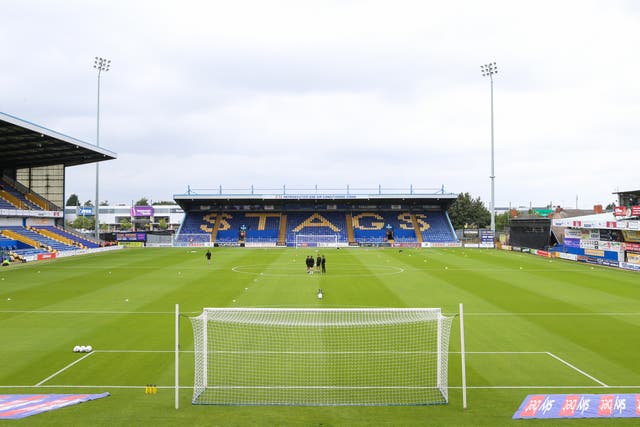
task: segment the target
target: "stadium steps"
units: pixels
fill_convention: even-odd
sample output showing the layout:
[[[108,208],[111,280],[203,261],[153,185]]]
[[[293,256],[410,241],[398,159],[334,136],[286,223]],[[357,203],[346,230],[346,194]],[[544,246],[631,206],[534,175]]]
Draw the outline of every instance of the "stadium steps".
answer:
[[[34,248],[40,248],[40,243],[28,237],[22,235],[14,231],[10,230],[2,230],[0,233],[6,237],[19,241],[33,247]]]
[[[347,235],[348,243],[350,243],[348,244],[355,243],[355,239],[353,227],[353,221],[351,213],[346,213],[346,221]]]
[[[88,236],[82,235],[72,229],[61,228],[55,225],[54,229],[59,230],[58,234],[63,235],[66,233],[76,239],[75,241],[83,246],[91,248],[92,247],[96,247],[94,248],[100,247],[100,243],[94,239],[92,239]]]
[[[1,197],[11,204],[17,208],[15,209],[20,209],[24,210],[28,209],[26,206],[22,201],[12,194],[3,189],[0,189],[0,197]]]
[[[281,214],[280,224],[279,235],[277,244],[280,245],[284,245],[286,244],[287,224],[287,215],[283,213],[284,214]]]
[[[4,182],[8,184],[11,188],[24,197],[27,202],[33,206],[37,208],[50,211],[62,211],[63,209],[47,199],[47,198],[33,191],[28,187],[21,183],[7,177],[4,177]]]
[[[17,208],[12,204],[0,196],[0,209],[5,209],[12,210]]]
[[[415,215],[416,214],[411,213],[411,217],[413,226],[415,231],[416,238],[419,243],[423,243],[422,233],[421,233],[419,224]]]
[[[26,196],[25,197],[28,201],[44,210],[51,210],[48,203],[43,199],[36,195],[32,193],[28,193],[24,195]]]
[[[72,240],[51,231],[50,230],[30,227],[29,229],[37,233],[49,238],[71,246],[78,246],[77,242],[73,241]],[[84,247],[83,244],[79,246]]]
[[[1,188],[14,197],[19,200],[22,206],[18,209],[33,210],[39,210],[44,209],[38,204],[35,203],[26,195],[33,194],[28,188],[21,184],[17,183],[17,182],[6,177],[2,177],[2,184]],[[54,208],[49,210],[55,210]],[[36,197],[34,194],[34,198]]]

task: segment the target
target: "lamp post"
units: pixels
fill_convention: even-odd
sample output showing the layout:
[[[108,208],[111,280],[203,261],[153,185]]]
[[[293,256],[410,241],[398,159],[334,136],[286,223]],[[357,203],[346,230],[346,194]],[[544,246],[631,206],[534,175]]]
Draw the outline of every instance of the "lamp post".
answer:
[[[490,78],[491,95],[490,100],[491,98],[491,173],[490,177],[491,183],[491,199],[490,203],[491,225],[491,229],[495,234],[495,184],[494,161],[494,123],[493,100],[493,75],[498,73],[496,62],[491,62],[481,66],[482,75]]]
[[[101,57],[95,57],[95,61],[93,67],[98,71],[97,78],[97,113],[96,136],[96,146],[100,147],[100,81],[101,73],[103,72],[109,71],[111,61]],[[96,186],[95,209],[94,217],[95,219],[95,238],[99,241],[100,237],[99,208],[99,162],[96,162]]]

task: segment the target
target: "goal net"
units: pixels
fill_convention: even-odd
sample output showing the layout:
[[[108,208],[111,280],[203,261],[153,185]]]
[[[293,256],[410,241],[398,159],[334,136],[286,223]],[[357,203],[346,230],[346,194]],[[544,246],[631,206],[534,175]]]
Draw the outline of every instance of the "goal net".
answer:
[[[199,246],[199,247],[211,245],[211,233],[187,234],[181,233],[176,235],[173,242],[173,246],[182,247],[186,247]]]
[[[205,308],[201,315],[191,318],[194,334],[195,370],[193,404],[240,405],[421,405],[448,403],[448,345],[452,317],[443,316],[439,308],[331,309]]]
[[[338,234],[317,235],[311,234],[312,235],[299,234],[295,234],[295,247],[338,247]]]

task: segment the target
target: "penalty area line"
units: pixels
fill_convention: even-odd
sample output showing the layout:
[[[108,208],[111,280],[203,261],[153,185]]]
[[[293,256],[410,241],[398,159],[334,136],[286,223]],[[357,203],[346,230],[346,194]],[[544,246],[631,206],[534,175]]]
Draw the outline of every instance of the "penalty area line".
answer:
[[[547,353],[548,355],[564,364],[597,383],[604,387],[609,387],[608,385],[597,379],[591,375],[573,365],[552,353],[548,352]]]
[[[639,386],[610,386],[592,385],[590,386],[586,385],[564,386],[527,385],[519,386],[468,386],[467,384],[466,388],[469,389],[483,390],[502,389],[508,390],[509,389],[524,390],[547,389],[556,389],[560,390],[565,389],[632,389],[637,389]],[[449,386],[449,389],[462,389],[462,386]]]
[[[89,353],[69,364],[53,374],[36,384],[35,383],[35,387],[41,386],[41,385],[73,366],[88,357],[92,355],[94,352],[89,352]]]

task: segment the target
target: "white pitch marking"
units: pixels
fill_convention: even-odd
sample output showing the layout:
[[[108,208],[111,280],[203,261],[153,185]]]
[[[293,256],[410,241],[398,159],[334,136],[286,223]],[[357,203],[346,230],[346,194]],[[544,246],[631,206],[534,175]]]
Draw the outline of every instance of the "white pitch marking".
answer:
[[[465,315],[470,316],[575,316],[579,317],[590,316],[639,316],[640,312],[592,312],[588,313],[580,312],[573,312],[575,313],[567,312],[564,313],[560,312],[546,313],[542,312],[536,313],[501,313],[497,312],[493,313],[487,312],[485,313],[479,312],[475,313],[465,313]]]
[[[547,353],[547,354],[557,360],[573,369],[599,384],[604,387],[609,387],[608,385],[599,380],[582,370],[552,353],[548,352]]]
[[[36,385],[10,385],[8,386],[0,385],[0,389],[31,388],[103,388],[126,389],[139,389],[145,386],[141,385],[133,386],[129,385],[125,386],[121,385],[44,385],[40,386]],[[163,389],[173,389],[176,387],[173,385],[169,386],[158,386],[158,388]],[[179,386],[179,388],[184,389],[193,389],[193,386]]]
[[[93,353],[149,353],[170,353],[174,354],[176,350],[94,350]],[[180,350],[180,353],[194,353],[194,350]]]
[[[526,386],[510,386],[467,386],[468,389],[476,389],[480,390],[485,389],[489,390],[494,389],[520,389],[524,390],[531,389],[616,389],[639,389],[640,385],[619,385],[606,387],[597,385],[589,386],[582,385],[566,386],[540,386],[536,385]],[[141,389],[144,385],[133,386],[129,385],[44,385],[39,386],[33,385],[0,385],[0,389],[15,389],[20,388],[24,389],[37,388],[82,388],[86,389],[93,388],[130,389]],[[176,386],[160,386],[159,384],[158,389],[172,389]],[[179,386],[180,389],[193,389],[193,386]],[[449,389],[461,389],[461,386],[455,386],[449,385]]]
[[[536,386],[532,385],[530,386],[467,386],[466,389],[479,389],[477,390],[486,389],[610,389],[614,388],[623,389],[633,389],[639,386],[601,386],[597,385],[587,386],[583,385],[567,386]],[[450,389],[461,389],[461,386],[449,386]]]
[[[282,266],[270,264],[256,264],[252,265],[243,265],[231,267],[231,271],[236,273],[247,274],[259,276],[269,276],[276,277],[289,276],[292,272],[296,271],[300,272],[298,268],[292,267],[290,265]],[[404,268],[393,266],[379,266],[381,271],[382,272],[375,272],[359,274],[345,273],[336,273],[335,266],[331,277],[366,277],[374,275],[383,276],[400,274],[405,272]],[[340,269],[350,266],[357,265],[355,264],[339,264]],[[263,273],[254,270],[258,268],[265,270]]]
[[[34,314],[72,314],[107,315],[112,315],[114,314],[119,315],[124,314],[131,315],[135,314],[148,315],[157,315],[176,314],[169,312],[147,312],[125,311],[91,311],[77,310],[79,311],[71,310],[61,310],[57,311],[51,310],[0,310],[0,313],[11,313]],[[182,312],[185,314],[199,314],[202,312]]]
[[[558,312],[546,313],[542,312],[536,313],[484,312],[478,312],[474,313],[465,313],[466,316],[559,316],[574,316],[578,317],[601,316],[640,316],[640,312],[565,312],[567,313]],[[44,314],[78,314],[101,315],[119,315],[123,314],[150,315],[166,315],[164,314],[174,315],[174,312],[148,311],[99,311],[77,310],[0,310],[0,313]],[[371,308],[376,308],[376,306],[367,306],[355,305],[348,307]],[[192,314],[196,315],[202,313],[198,311],[196,312],[185,312],[185,314]],[[285,307],[283,306],[275,305],[270,307]],[[347,307],[349,306],[341,305],[338,307]]]
[[[539,352],[533,351],[465,351],[466,354],[548,354],[548,352],[542,351],[537,351]],[[458,354],[461,352],[457,352],[451,351],[448,353],[453,354]]]
[[[39,386],[58,375],[74,365],[78,363],[84,359],[92,355],[95,352],[91,352],[76,360],[43,380],[36,384],[35,385],[35,386]]]

